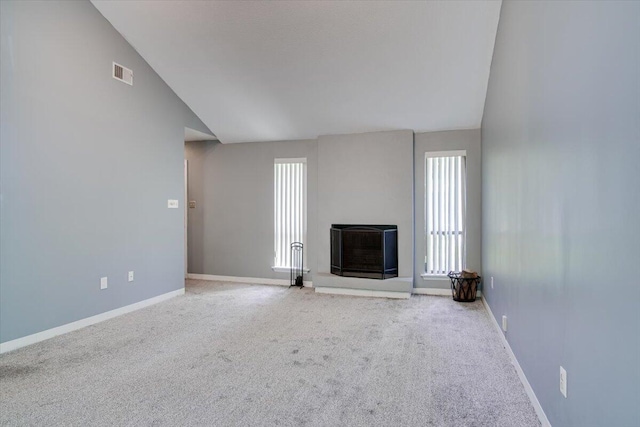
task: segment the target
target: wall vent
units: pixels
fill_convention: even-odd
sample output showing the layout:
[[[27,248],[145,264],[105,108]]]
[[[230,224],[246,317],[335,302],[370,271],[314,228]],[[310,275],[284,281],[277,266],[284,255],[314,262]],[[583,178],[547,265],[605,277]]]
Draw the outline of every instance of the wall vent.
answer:
[[[113,61],[113,69],[112,75],[114,79],[121,81],[132,86],[133,82],[133,72],[129,69],[118,64]]]

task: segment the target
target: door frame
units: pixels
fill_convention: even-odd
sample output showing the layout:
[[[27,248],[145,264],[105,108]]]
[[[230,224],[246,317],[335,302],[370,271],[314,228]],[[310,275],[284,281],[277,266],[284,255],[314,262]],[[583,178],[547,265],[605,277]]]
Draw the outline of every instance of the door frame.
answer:
[[[188,208],[188,163],[187,159],[184,159],[184,274],[185,280],[188,276]]]

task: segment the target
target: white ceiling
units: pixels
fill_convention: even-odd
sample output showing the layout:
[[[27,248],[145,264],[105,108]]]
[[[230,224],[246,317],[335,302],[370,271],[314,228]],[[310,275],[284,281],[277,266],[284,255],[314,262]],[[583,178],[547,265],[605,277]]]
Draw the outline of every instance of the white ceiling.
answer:
[[[191,128],[185,127],[184,130],[184,142],[202,141],[206,141],[217,140],[216,136],[201,132]]]
[[[347,2],[311,1],[290,2],[136,1],[113,1],[91,0],[98,9],[217,136],[223,143],[315,138],[319,135],[402,129],[431,131],[480,127],[501,3],[497,1]]]

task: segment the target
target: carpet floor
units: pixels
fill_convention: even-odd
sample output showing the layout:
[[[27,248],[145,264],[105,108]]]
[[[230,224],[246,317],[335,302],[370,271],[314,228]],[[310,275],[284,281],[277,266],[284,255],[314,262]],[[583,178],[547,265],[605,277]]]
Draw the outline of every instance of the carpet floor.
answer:
[[[0,425],[135,426],[142,425],[277,426],[539,426],[538,419],[482,303],[457,303],[446,297],[414,296],[406,301],[316,294],[310,289],[289,289],[275,286],[245,285],[188,280],[186,295],[0,356]]]

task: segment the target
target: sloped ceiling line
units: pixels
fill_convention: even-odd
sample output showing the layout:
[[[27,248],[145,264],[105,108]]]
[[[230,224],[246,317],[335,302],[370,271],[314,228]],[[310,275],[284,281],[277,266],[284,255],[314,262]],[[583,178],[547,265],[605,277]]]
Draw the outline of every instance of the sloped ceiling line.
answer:
[[[423,2],[339,2],[317,1],[293,2],[248,2],[116,1],[92,0],[97,8],[216,135],[222,143],[257,141],[309,139],[325,134],[342,134],[383,130],[410,129],[420,132],[480,127],[501,3],[497,1]]]

